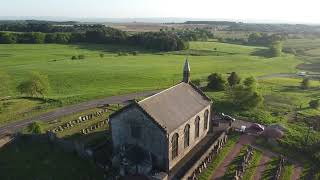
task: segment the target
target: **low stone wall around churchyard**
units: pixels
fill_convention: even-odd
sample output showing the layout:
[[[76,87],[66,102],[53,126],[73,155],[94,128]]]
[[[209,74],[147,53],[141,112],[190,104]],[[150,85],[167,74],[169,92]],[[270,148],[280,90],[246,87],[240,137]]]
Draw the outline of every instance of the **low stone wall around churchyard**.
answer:
[[[8,135],[1,136],[0,139],[0,148],[4,146],[14,140],[14,136],[10,134],[6,134]]]
[[[185,174],[181,179],[184,180],[192,180],[197,179],[198,176],[208,167],[209,163],[211,163],[214,158],[216,154],[218,154],[223,147],[227,141],[228,136],[227,133],[228,132],[222,132],[219,137],[215,140],[207,150],[193,165]]]

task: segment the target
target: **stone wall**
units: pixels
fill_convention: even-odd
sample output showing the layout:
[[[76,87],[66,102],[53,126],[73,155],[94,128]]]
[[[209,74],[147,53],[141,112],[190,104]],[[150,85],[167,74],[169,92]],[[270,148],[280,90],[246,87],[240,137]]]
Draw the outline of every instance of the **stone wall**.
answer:
[[[1,136],[0,139],[0,148],[4,146],[14,140],[14,136],[13,136],[9,134],[7,135]]]
[[[176,130],[169,135],[169,152],[168,150],[169,158],[169,169],[173,168],[190,150],[197,145],[197,143],[201,141],[207,134],[209,132],[211,112],[210,104],[209,106],[204,109],[194,116],[189,119],[188,121],[183,124]],[[178,133],[179,137],[178,152],[178,156],[174,159],[172,161],[172,145],[171,141],[172,137],[175,133]],[[190,126],[189,146],[186,148],[184,148],[184,130],[187,124],[191,125]],[[199,133],[199,137],[195,139],[195,120],[198,115],[200,118]],[[207,129],[204,129],[204,114],[205,110],[209,110]]]
[[[49,142],[53,143],[57,145],[63,149],[64,151],[69,152],[77,152],[78,155],[84,158],[91,158],[92,154],[91,150],[85,148],[85,146],[83,143],[76,141],[62,139],[57,137],[56,134],[49,131],[48,130],[47,135]]]
[[[212,161],[217,153],[221,150],[227,141],[228,135],[227,137],[227,132],[222,132],[214,142],[213,141],[209,147],[204,147],[207,149],[198,159],[184,174],[180,179],[184,180],[195,179],[196,179],[199,174],[204,170],[206,169],[210,162],[212,162]]]
[[[131,107],[126,109],[123,112],[116,115],[110,119],[110,125],[112,134],[113,148],[113,152],[119,152],[120,147],[127,144],[137,145],[143,149],[147,151],[151,152],[154,158],[154,163],[160,170],[167,171],[168,167],[167,168],[168,161],[167,156],[168,148],[167,141],[167,137],[164,131],[157,125],[136,106]],[[132,127],[139,127],[140,137],[138,138],[133,137],[132,131]]]

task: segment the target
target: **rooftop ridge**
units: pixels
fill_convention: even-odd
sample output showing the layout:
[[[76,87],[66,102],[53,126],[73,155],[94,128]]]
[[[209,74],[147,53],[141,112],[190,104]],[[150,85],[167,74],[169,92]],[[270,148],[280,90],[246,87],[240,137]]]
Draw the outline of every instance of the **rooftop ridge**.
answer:
[[[143,102],[154,97],[159,95],[163,93],[176,87],[179,85],[180,85],[182,84],[186,82],[181,82],[177,84],[168,88],[163,90],[163,91],[157,93],[142,100],[136,103],[138,103],[138,104]]]

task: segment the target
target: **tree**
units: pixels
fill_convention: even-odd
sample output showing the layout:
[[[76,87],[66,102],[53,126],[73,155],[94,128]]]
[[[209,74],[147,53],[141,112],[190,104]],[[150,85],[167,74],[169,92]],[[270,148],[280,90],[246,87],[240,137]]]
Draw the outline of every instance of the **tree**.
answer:
[[[32,122],[34,123],[30,123],[27,128],[28,132],[35,134],[41,134],[43,131],[43,129],[40,123],[38,122]]]
[[[317,109],[319,108],[320,104],[318,99],[314,100],[311,100],[309,103],[310,108]]]
[[[207,85],[209,89],[216,90],[224,90],[226,81],[223,79],[222,75],[217,73],[214,73],[208,76],[208,85]]]
[[[233,88],[228,89],[227,93],[235,106],[237,106],[242,109],[250,109],[258,107],[263,101],[264,100],[262,95],[255,89],[251,87],[254,83],[248,83],[249,81],[248,79],[246,85],[242,85],[242,84],[237,85]],[[250,82],[254,82],[252,81],[250,80]]]
[[[1,81],[0,90],[0,98],[3,97],[9,96],[10,94],[10,80],[11,80],[9,75],[3,71],[0,71],[0,83]]]
[[[254,90],[256,90],[257,86],[257,80],[252,76],[247,78],[243,81],[243,83],[244,85]]]
[[[49,84],[48,77],[37,72],[32,72],[30,77],[26,80],[21,83],[17,88],[21,93],[27,95],[31,97],[36,97],[43,96],[48,92],[49,88]]]
[[[0,31],[0,44],[15,44],[17,40],[16,36],[12,33],[1,33]]]
[[[236,72],[232,72],[228,78],[228,83],[230,87],[234,87],[236,85],[240,83],[241,79]]]
[[[306,89],[310,88],[311,84],[309,78],[304,78],[301,83],[301,87],[302,89]]]
[[[270,47],[270,55],[273,57],[280,57],[282,52],[282,43],[279,41],[275,41],[277,42],[273,42]]]

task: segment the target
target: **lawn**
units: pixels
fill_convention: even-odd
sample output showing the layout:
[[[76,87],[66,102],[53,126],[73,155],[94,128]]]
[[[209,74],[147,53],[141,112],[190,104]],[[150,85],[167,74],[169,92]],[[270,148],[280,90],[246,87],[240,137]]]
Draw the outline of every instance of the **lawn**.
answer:
[[[184,51],[181,55],[175,55],[172,53],[158,53],[146,51],[132,47],[109,45],[90,45],[86,44],[72,45],[42,44],[36,44],[30,45],[22,44],[6,45],[0,45],[0,71],[7,73],[10,77],[10,88],[12,97],[19,97],[22,95],[15,89],[23,80],[27,79],[30,71],[37,71],[48,76],[51,87],[46,97],[57,101],[58,103],[51,106],[39,107],[36,102],[26,102],[32,105],[27,105],[25,109],[32,109],[23,111],[24,116],[18,113],[10,109],[17,109],[7,106],[2,108],[8,113],[0,114],[0,124],[7,123],[23,117],[27,117],[30,111],[38,109],[45,110],[68,104],[72,104],[92,99],[133,92],[165,88],[179,82],[182,77],[182,68],[186,55]],[[236,71],[244,76],[255,75],[260,75],[284,72],[295,72],[295,66],[301,62],[291,55],[287,55],[277,58],[267,58],[250,55],[255,51],[262,48],[211,42],[191,42],[191,49],[197,51],[213,52],[213,55],[190,56],[191,71],[193,79],[205,79],[211,72],[227,73],[232,71]],[[129,52],[131,51],[139,51],[137,56],[130,55],[122,56],[118,56],[118,52]],[[81,60],[71,60],[72,55],[85,55],[85,59]],[[218,56],[214,54],[217,50],[223,54]],[[101,53],[105,54],[103,58],[99,56]]]
[[[302,39],[288,39],[284,44],[284,48],[287,49],[294,50],[294,52],[298,57],[300,59],[305,62],[305,63],[298,66],[298,68],[304,70],[304,71],[315,72],[319,73],[320,71],[320,39],[309,38],[306,38]]]

